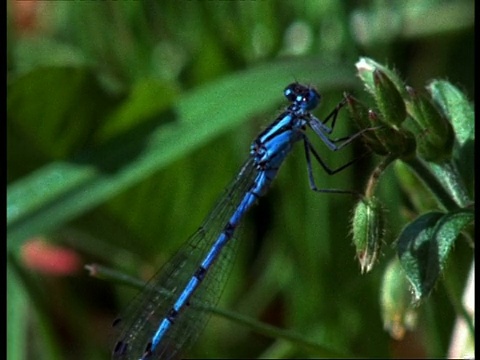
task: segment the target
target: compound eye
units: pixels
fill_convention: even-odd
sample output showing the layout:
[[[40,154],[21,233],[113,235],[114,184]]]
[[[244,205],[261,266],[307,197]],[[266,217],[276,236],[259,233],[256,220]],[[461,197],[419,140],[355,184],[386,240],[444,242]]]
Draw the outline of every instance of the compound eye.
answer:
[[[292,83],[285,88],[284,93],[284,94],[288,101],[293,102],[294,102],[297,100],[298,92],[299,94],[298,86],[300,86],[296,83]]]
[[[307,110],[311,110],[315,108],[319,103],[321,98],[320,94],[314,89],[310,88],[304,98],[304,103],[306,104],[306,108]]]

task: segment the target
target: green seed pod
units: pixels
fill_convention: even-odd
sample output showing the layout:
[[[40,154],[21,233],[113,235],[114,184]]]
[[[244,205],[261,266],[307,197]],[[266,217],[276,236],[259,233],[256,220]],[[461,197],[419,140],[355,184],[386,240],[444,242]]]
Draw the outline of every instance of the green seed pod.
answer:
[[[378,108],[384,119],[384,121],[392,126],[398,127],[406,118],[406,111],[405,104],[401,95],[392,80],[382,71],[376,68],[373,73],[374,85],[374,95]]]
[[[360,129],[367,129],[373,127],[377,127],[382,124],[380,122],[372,123],[369,114],[369,109],[363,104],[355,98],[349,94],[344,94],[347,103],[347,107],[349,111],[351,117]],[[390,152],[381,142],[376,134],[376,130],[372,130],[370,131],[366,131],[361,135],[366,145],[373,151],[379,155],[386,155]]]
[[[384,73],[393,84],[403,99],[407,95],[405,90],[403,81],[400,78],[395,72],[369,58],[361,57],[359,61],[355,65],[357,69],[357,73],[369,92],[374,96],[375,90],[373,72],[377,69]]]
[[[352,224],[353,241],[356,248],[357,259],[359,260],[362,273],[369,272],[372,268],[378,256],[383,239],[384,233],[384,219],[382,207],[375,197],[368,199],[364,198],[357,204],[354,210],[354,214]]]
[[[407,130],[394,128],[387,125],[375,130],[375,135],[384,147],[390,154],[394,154],[402,158],[407,158],[414,155],[416,146],[415,138],[411,132]],[[368,115],[371,123],[374,124],[380,122],[380,117],[375,111],[370,110]]]
[[[368,58],[362,58],[356,63],[357,73],[367,89],[374,97],[378,108],[384,120],[384,122],[394,127],[398,127],[406,118],[406,111],[403,98],[407,95],[403,83],[395,72]]]

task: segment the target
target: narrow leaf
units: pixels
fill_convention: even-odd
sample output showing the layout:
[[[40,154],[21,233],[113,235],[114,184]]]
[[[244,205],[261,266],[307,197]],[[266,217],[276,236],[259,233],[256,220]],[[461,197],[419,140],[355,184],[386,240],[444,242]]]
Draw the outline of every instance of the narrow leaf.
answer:
[[[295,80],[291,74],[296,74],[299,80],[308,78],[311,82],[320,84],[324,88],[347,81],[347,71],[338,65],[330,67],[320,64],[317,58],[301,60],[297,59],[270,64],[224,78],[183,95],[173,108],[157,115],[159,119],[168,119],[167,124],[163,121],[149,122],[149,126],[127,132],[98,149],[83,153],[69,162],[53,162],[11,185],[7,188],[7,205],[8,247],[18,248],[28,236],[56,229],[65,222],[102,203],[177,159],[255,114],[267,111],[282,100],[282,91],[285,85]],[[119,112],[125,117],[126,112]]]

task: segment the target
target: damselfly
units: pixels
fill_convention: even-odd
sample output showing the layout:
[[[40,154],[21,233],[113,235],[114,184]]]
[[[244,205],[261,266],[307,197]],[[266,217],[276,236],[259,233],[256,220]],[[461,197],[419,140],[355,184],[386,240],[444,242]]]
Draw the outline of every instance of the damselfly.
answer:
[[[312,190],[320,192],[349,192],[338,190],[325,190],[317,188],[314,180],[311,162],[311,154],[325,170],[328,174],[333,174],[349,166],[353,161],[335,170],[329,169],[312,145],[306,133],[308,126],[333,152],[340,149],[362,133],[357,133],[350,137],[334,140],[329,137],[335,125],[338,112],[345,102],[341,102],[322,122],[310,112],[320,103],[320,95],[314,88],[294,83],[285,88],[284,94],[290,104],[253,142],[250,149],[250,155],[236,177],[198,230],[192,235],[176,254],[149,282],[133,304],[125,317],[116,320],[115,325],[119,327],[119,336],[113,351],[112,359],[146,360],[174,358],[196,340],[208,320],[208,312],[190,308],[190,303],[197,303],[213,306],[217,303],[233,256],[232,246],[235,230],[245,214],[256,201],[267,192],[280,167],[296,142],[302,141],[304,146],[309,180]],[[331,119],[331,126],[326,125]]]

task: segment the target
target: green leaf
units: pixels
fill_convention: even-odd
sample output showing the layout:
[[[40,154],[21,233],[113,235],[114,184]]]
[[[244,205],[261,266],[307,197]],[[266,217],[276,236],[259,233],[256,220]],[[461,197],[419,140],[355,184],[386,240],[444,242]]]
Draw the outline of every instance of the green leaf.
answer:
[[[456,162],[456,166],[461,174],[463,179],[463,183],[468,190],[470,194],[473,194],[475,161],[474,156],[475,122],[475,116],[473,107],[465,95],[457,88],[448,82],[444,81],[433,81],[429,84],[428,89],[434,100],[441,108],[446,116],[452,124],[457,142],[454,147],[453,155]]]
[[[178,96],[178,90],[154,78],[146,78],[138,81],[133,85],[127,99],[110,114],[99,129],[95,135],[95,143],[102,143],[120,134],[128,132],[142,124],[144,125],[150,122],[160,120],[159,115],[168,110]],[[173,121],[174,117],[165,119],[165,122]]]
[[[346,70],[336,64],[331,67],[320,64],[317,58],[300,60],[296,59],[269,64],[223,78],[181,96],[173,108],[158,114],[157,121],[151,121],[118,137],[101,147],[81,154],[70,162],[60,161],[51,163],[9,186],[7,190],[7,200],[8,246],[17,248],[30,235],[53,230],[64,223],[107,200],[175,160],[209,141],[254,115],[269,110],[282,100],[281,92],[286,85],[294,80],[290,74],[296,74],[299,80],[307,78],[325,88],[332,85],[350,81]],[[125,111],[117,114],[126,123],[125,116],[138,117],[134,110],[143,111],[139,106],[125,106]],[[144,88],[142,94],[149,99],[153,96]],[[134,95],[131,101],[138,101]],[[154,92],[156,87],[150,87]]]
[[[451,195],[452,199],[457,203],[459,207],[466,207],[471,205],[472,201],[465,186],[463,179],[455,162],[451,161],[439,164],[435,163],[431,163],[430,166],[432,172],[441,182]]]
[[[111,102],[110,97],[96,78],[94,72],[88,68],[56,67],[45,68],[41,67],[12,81],[8,86],[7,109],[7,123],[18,133],[22,133],[29,141],[29,148],[34,148],[30,151],[39,151],[50,158],[64,158],[71,155],[74,151],[85,145],[90,135],[96,128],[109,109]],[[22,142],[15,143],[11,141],[9,153],[13,156],[20,152],[24,151]]]
[[[474,113],[473,107],[464,94],[457,88],[448,82],[436,80],[431,82],[427,87],[431,94],[433,99],[440,105],[445,114],[451,121],[454,128],[456,137],[460,145],[463,146],[465,142],[474,140],[474,132],[475,128]]]
[[[26,345],[28,342],[27,332],[28,324],[27,306],[28,302],[25,290],[24,290],[21,280],[12,268],[11,263],[7,261],[7,341],[8,345],[7,350],[7,358],[13,360],[22,360],[26,358],[27,349]]]
[[[455,240],[465,225],[473,221],[474,216],[472,211],[464,210],[457,211],[446,214],[438,212],[431,212],[420,216],[406,227],[398,239],[397,250],[400,261],[408,279],[413,287],[414,293],[415,301],[419,301],[428,296],[434,286],[439,275],[444,269],[446,261]]]
[[[53,38],[42,36],[37,37],[28,37],[24,38],[20,41],[16,42],[14,53],[16,68],[17,73],[26,73],[38,67],[50,67],[52,66],[65,67],[69,66],[74,67],[82,67],[88,65],[89,59],[79,46]]]
[[[13,282],[9,286],[10,292],[7,293],[7,301],[9,309],[14,308],[9,314],[17,314],[14,316],[10,316],[9,319],[7,332],[12,342],[8,344],[15,346],[10,350],[12,355],[11,359],[22,359],[29,358],[30,353],[36,353],[35,358],[41,360],[45,359],[54,360],[62,358],[60,340],[56,337],[51,318],[51,313],[48,311],[49,301],[48,295],[41,286],[37,278],[20,265],[18,259],[13,255],[9,254],[7,258],[9,276],[8,280]],[[26,337],[26,326],[33,327],[33,332],[39,335],[29,341]],[[34,317],[26,317],[22,316],[22,309],[27,310],[33,310]],[[26,353],[28,357],[19,357]],[[24,348],[21,351],[17,348],[20,346]]]

